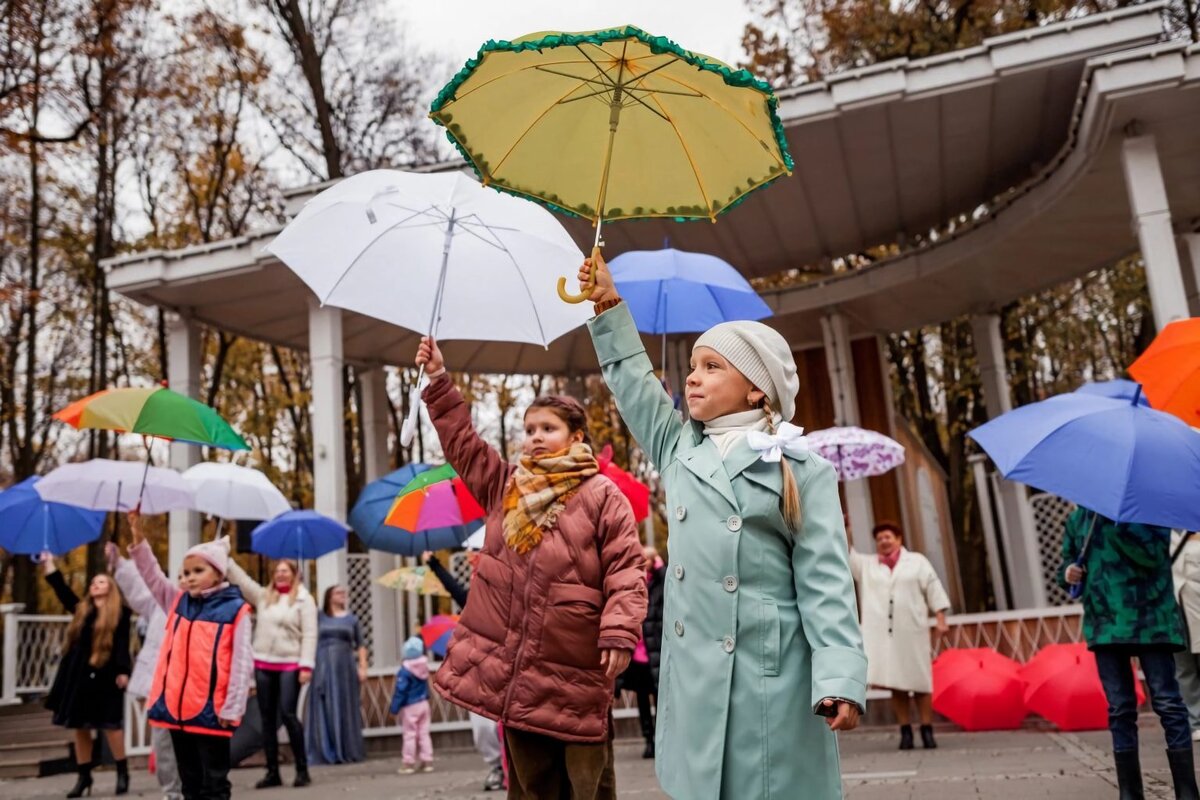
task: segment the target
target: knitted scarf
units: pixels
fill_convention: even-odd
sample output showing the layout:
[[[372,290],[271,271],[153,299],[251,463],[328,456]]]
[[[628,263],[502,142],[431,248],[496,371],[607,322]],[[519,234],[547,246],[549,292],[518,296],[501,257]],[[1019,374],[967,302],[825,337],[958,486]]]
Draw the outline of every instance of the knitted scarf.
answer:
[[[589,445],[577,443],[564,450],[538,457],[526,456],[522,458],[503,499],[505,542],[518,554],[526,554],[540,543],[545,532],[553,528],[568,499],[584,480],[598,473],[598,465]]]

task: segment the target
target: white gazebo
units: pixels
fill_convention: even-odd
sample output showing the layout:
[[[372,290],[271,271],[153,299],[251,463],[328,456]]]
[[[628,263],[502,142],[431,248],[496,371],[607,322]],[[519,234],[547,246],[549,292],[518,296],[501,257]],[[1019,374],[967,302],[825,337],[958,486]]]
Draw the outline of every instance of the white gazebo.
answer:
[[[605,229],[609,252],[657,248],[668,235],[673,246],[717,254],[754,278],[807,267],[816,271],[766,296],[796,351],[822,348],[837,424],[859,424],[862,410],[851,345],[892,332],[972,314],[990,415],[1011,408],[996,308],[1015,299],[1071,279],[1141,250],[1158,325],[1200,310],[1200,46],[1164,38],[1163,1],[988,39],[978,47],[917,61],[892,61],[781,91],[780,111],[796,164],[795,175],[755,194],[717,223],[624,222]],[[364,368],[364,423],[367,434],[367,479],[386,472],[388,437],[383,366],[409,364],[417,335],[366,317],[318,305],[298,278],[263,249],[277,228],[230,240],[171,252],[147,252],[106,261],[109,287],[137,301],[169,309],[170,383],[175,390],[196,395],[200,365],[198,323],[287,347],[308,349],[312,357],[316,510],[345,519],[342,367],[347,361]],[[461,341],[445,347],[451,367],[478,372],[575,374],[595,369],[594,355],[584,332],[548,348]],[[1046,594],[1025,486],[1005,483],[998,508],[1015,607],[1045,605]],[[864,481],[846,487],[857,539],[871,529],[871,498]],[[199,537],[195,516],[171,518],[171,562]],[[842,256],[889,244],[893,255],[865,266],[842,268]],[[345,580],[345,554],[331,554],[318,563],[321,584]],[[185,469],[197,457],[194,447],[172,449],[172,465]],[[293,212],[322,185],[291,192]],[[591,243],[590,228],[572,221],[572,231],[582,245]],[[395,650],[395,636],[379,629],[375,646]],[[393,558],[373,555],[375,569],[391,568]],[[394,596],[379,592],[374,603],[396,602]],[[428,169],[462,169],[460,161]]]

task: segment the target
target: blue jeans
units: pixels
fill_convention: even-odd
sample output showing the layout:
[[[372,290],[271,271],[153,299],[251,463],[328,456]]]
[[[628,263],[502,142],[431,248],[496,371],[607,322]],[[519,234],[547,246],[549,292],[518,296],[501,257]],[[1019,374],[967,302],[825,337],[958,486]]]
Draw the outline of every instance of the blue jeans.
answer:
[[[1138,750],[1137,706],[1131,658],[1138,658],[1149,689],[1152,706],[1163,726],[1168,749],[1192,749],[1187,709],[1182,699],[1175,671],[1175,659],[1170,651],[1130,647],[1099,647],[1095,652],[1099,674],[1108,702],[1109,727],[1112,737],[1114,752],[1129,752]]]

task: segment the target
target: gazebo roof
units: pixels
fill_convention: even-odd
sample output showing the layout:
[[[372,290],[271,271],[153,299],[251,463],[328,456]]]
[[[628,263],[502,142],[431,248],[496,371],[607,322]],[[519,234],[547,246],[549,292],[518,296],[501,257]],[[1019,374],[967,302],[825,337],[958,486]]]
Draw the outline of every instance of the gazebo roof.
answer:
[[[774,322],[799,347],[820,341],[819,312],[834,306],[846,313],[856,334],[894,331],[995,307],[1112,262],[1136,248],[1120,160],[1122,132],[1132,128],[1155,135],[1174,219],[1196,226],[1200,209],[1200,93],[1179,90],[1200,85],[1200,47],[1162,39],[1162,3],[1152,3],[985,40],[981,46],[919,61],[893,61],[782,91],[780,110],[797,166],[794,175],[757,194],[713,224],[705,222],[628,221],[605,227],[608,253],[670,245],[719,255],[753,278],[797,268],[817,268],[812,279],[765,295],[779,315]],[[248,237],[171,252],[142,253],[108,261],[110,287],[144,303],[165,305],[221,328],[287,346],[307,347],[308,288],[262,249],[277,231],[265,230]],[[464,342],[446,348],[452,366],[473,371],[571,373],[596,367],[586,335],[575,334],[544,351],[536,347]],[[356,314],[345,315],[345,357],[359,363],[410,364],[415,335]],[[834,272],[832,259],[881,245],[895,245],[895,255],[858,269]],[[566,224],[583,247],[590,247],[591,229],[574,219]],[[322,186],[291,192],[292,210]]]

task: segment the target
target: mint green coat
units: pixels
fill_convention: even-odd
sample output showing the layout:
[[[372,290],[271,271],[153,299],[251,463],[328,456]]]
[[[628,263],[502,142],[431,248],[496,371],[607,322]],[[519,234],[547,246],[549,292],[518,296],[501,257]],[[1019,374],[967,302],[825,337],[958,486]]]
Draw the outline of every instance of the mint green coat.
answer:
[[[804,524],[795,536],[785,525],[780,508],[782,481],[780,465],[764,462],[742,441],[724,460],[697,423],[682,423],[654,373],[625,303],[593,319],[589,326],[606,381],[631,432],[659,470],[665,484],[670,532],[658,712],[656,773],[665,792],[677,800],[821,799],[842,797],[837,737],[812,709],[823,697],[843,697],[865,708],[866,668],[835,472],[829,463],[815,455],[789,462],[800,488]]]

